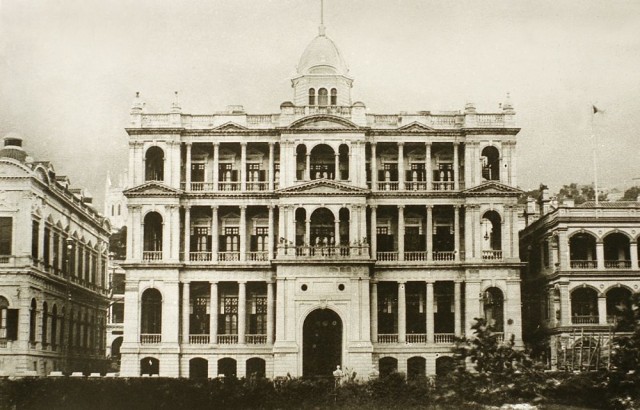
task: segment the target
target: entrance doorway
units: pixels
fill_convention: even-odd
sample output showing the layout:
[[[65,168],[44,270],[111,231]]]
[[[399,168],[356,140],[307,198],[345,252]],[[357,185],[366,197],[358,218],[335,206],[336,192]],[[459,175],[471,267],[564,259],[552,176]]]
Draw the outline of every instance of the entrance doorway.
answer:
[[[342,365],[342,322],[338,314],[329,309],[319,309],[310,313],[305,320],[303,327],[303,376],[331,376],[337,365]]]

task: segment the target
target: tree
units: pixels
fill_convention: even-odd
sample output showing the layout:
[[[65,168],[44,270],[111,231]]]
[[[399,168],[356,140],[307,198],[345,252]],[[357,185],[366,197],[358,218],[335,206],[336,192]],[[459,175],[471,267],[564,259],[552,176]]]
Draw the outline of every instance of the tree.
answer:
[[[629,201],[636,201],[638,197],[640,194],[640,186],[636,186],[630,188],[625,191],[622,200]]]
[[[112,253],[115,260],[122,260],[126,259],[126,247],[127,231],[127,227],[125,226],[118,231],[112,234],[109,240],[109,252]]]
[[[563,185],[557,195],[559,202],[567,198],[573,198],[576,205],[595,200],[595,190],[593,184],[585,185],[579,185],[576,183],[571,183],[567,185]],[[607,194],[600,194],[597,198],[601,201],[606,201],[607,197]]]
[[[629,308],[622,308],[619,314],[618,330],[622,330],[627,331],[631,329],[633,333],[629,336],[622,336],[615,339],[615,347],[612,358],[612,363],[618,370],[623,372],[630,371],[640,372],[640,293],[636,293],[632,296]]]

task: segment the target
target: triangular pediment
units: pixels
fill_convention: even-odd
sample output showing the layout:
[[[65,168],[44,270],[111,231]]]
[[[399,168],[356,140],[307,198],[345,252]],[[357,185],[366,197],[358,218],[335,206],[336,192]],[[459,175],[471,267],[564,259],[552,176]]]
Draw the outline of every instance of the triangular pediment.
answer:
[[[434,129],[416,121],[410,123],[398,128],[398,130],[405,131],[414,132],[418,132],[433,131]]]
[[[156,181],[150,181],[140,185],[126,190],[122,193],[127,197],[138,196],[177,196],[181,194],[180,190],[170,187],[160,182]]]
[[[213,128],[213,130],[218,131],[240,131],[247,130],[248,128],[238,124],[234,122],[227,122],[217,127]]]
[[[278,190],[278,194],[319,195],[366,195],[370,190],[358,187],[357,187],[333,180],[321,179],[300,183],[300,184]]]
[[[292,123],[288,128],[295,129],[343,129],[347,130],[354,129],[352,130],[358,129],[358,126],[352,122],[344,118],[330,115],[314,115],[312,116],[304,117]]]
[[[501,194],[507,194],[518,195],[522,193],[521,189],[514,188],[496,181],[486,181],[481,184],[477,186],[472,187],[463,191],[464,194],[469,195],[478,195]]]

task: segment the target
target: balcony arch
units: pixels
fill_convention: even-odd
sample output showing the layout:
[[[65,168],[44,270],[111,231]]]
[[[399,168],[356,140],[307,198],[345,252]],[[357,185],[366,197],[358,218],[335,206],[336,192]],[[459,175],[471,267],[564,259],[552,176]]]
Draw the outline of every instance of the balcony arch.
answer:
[[[218,360],[218,374],[223,375],[227,378],[235,378],[237,373],[237,363],[235,359],[226,357]]]
[[[481,222],[482,248],[482,258],[486,260],[493,260],[502,259],[502,222],[499,213],[493,210],[489,210],[483,214]]]
[[[307,148],[305,144],[298,144],[296,147],[296,180],[304,180],[308,177],[305,176],[307,168]]]
[[[247,359],[246,364],[246,376],[249,378],[253,377],[258,378],[264,378],[266,373],[265,368],[266,370],[266,363],[264,359],[257,357]]]
[[[483,149],[481,153],[482,171],[482,175],[483,179],[487,180],[500,181],[500,152],[496,147],[492,146],[488,146]]]
[[[586,232],[579,232],[569,237],[570,264],[572,268],[583,269],[594,269],[597,267],[596,246],[596,237],[590,233]]]
[[[208,361],[203,358],[197,357],[189,360],[189,379],[208,379]]]
[[[120,362],[121,354],[120,352],[123,341],[123,336],[118,336],[120,337],[115,338],[112,343],[111,346],[111,359]]]
[[[570,294],[571,302],[572,324],[597,324],[599,320],[598,303],[598,292],[594,289],[587,286],[574,289]]]
[[[146,151],[145,156],[145,181],[164,181],[164,151],[160,147],[156,146],[152,146]]]
[[[384,357],[379,359],[379,371],[380,377],[384,377],[396,372],[397,372],[398,368],[398,360],[393,357]]]
[[[349,165],[350,149],[347,144],[342,144],[338,147],[339,161],[339,169],[336,175],[336,180],[348,180],[350,177],[350,163]]]
[[[483,294],[483,303],[484,317],[488,325],[492,325],[494,332],[504,332],[504,294],[498,287],[488,287]]]
[[[631,255],[630,238],[625,233],[619,232],[612,232],[603,237],[604,253],[604,258],[605,268],[631,268]]]
[[[159,290],[150,287],[143,292],[141,300],[141,331],[143,344],[145,342],[159,342],[160,340],[162,329],[162,296]],[[148,338],[144,336],[148,334]]]
[[[335,167],[336,163],[335,158],[335,150],[330,146],[326,144],[320,144],[312,147],[310,154],[310,180],[323,179],[328,179],[332,180],[335,179],[336,171]]]
[[[157,358],[151,357],[146,357],[140,360],[140,370],[141,376],[148,375],[148,376],[159,375],[159,368],[160,362]]]
[[[626,287],[619,286],[609,289],[606,293],[607,322],[615,324],[619,322],[620,317],[624,315],[624,313],[632,308],[632,291]],[[623,324],[623,328],[618,330],[626,331],[631,330],[627,324]]]
[[[336,239],[336,245],[350,245],[350,210],[345,207],[339,209],[338,215],[339,217],[339,235]]]
[[[144,218],[144,229],[143,252],[143,259],[148,260],[158,260],[162,259],[163,223],[163,217],[157,212],[153,211],[146,214]]]
[[[310,244],[314,246],[332,246],[336,244],[335,235],[335,221],[336,219],[334,214],[329,208],[317,208],[311,213],[310,220]]]

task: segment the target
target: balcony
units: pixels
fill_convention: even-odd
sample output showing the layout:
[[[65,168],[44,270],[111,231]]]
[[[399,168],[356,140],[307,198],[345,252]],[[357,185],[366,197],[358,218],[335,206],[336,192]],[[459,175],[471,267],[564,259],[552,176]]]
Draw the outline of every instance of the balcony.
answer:
[[[425,334],[407,334],[406,337],[406,342],[409,343],[427,343],[427,335]]]
[[[405,259],[405,261],[426,261],[427,259],[427,252],[425,251],[413,251],[411,252],[406,252],[404,253]]]
[[[598,324],[600,318],[596,315],[574,315],[576,316],[572,316],[571,321],[572,319],[572,324]]]
[[[140,337],[140,343],[143,344],[156,344],[161,343],[161,334],[141,334]]]
[[[143,251],[143,260],[146,261],[161,261],[162,259],[162,251]]]
[[[267,251],[252,251],[246,253],[246,260],[252,262],[265,262],[269,261],[269,252]]]
[[[376,257],[378,261],[397,261],[398,259],[398,252],[376,252]]]
[[[219,182],[219,191],[240,191],[241,187],[241,183],[239,182]]]
[[[200,345],[209,344],[210,338],[211,337],[207,334],[192,334],[194,335],[189,335],[189,344],[195,344]]]
[[[398,191],[399,189],[399,183],[397,182],[378,182],[378,190],[381,191]]]
[[[261,182],[255,182],[251,181],[253,182],[247,182],[246,185],[246,190],[249,191],[267,191],[269,187],[269,183],[267,182],[259,181]]]
[[[267,335],[265,334],[247,334],[245,337],[246,344],[254,344],[252,345],[261,344],[266,344],[267,342]]]
[[[631,267],[631,261],[629,260],[606,260],[604,261],[605,269],[630,269]]]
[[[455,338],[455,334],[453,333],[436,333],[434,336],[434,340],[436,344],[450,344],[454,343]]]
[[[453,181],[448,181],[444,182],[433,182],[432,185],[432,189],[435,191],[453,191],[455,186]]]
[[[228,334],[224,335],[219,335],[217,336],[217,340],[218,344],[238,344],[238,335],[236,334]]]
[[[285,245],[278,245],[278,259],[322,259],[343,260],[369,258],[369,245],[346,245],[332,246],[328,245],[312,246],[291,246]]]
[[[454,251],[434,251],[433,254],[433,260],[438,262],[447,261],[454,261],[455,259],[456,252]]]
[[[405,189],[409,191],[426,191],[427,189],[427,183],[425,182],[405,182]]]
[[[378,343],[387,344],[398,343],[398,334],[378,334]]]
[[[218,261],[228,262],[231,261],[240,261],[240,252],[219,252],[218,255]]]
[[[196,262],[208,262],[212,261],[212,252],[190,252],[189,257],[189,261]]]
[[[214,183],[210,182],[191,182],[190,186],[191,184],[190,190],[193,191],[213,191],[214,189]]]
[[[571,260],[570,263],[570,267],[573,269],[596,269],[597,267],[597,261],[593,260]]]
[[[483,250],[482,253],[482,259],[484,260],[493,261],[497,261],[502,260],[503,256],[502,255],[502,251],[500,250]]]

